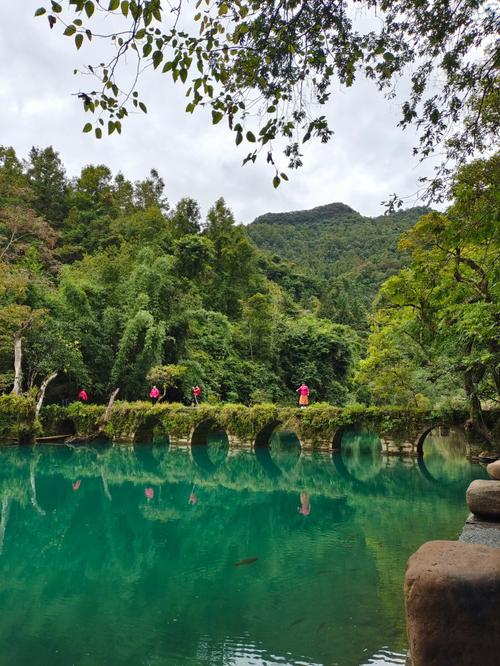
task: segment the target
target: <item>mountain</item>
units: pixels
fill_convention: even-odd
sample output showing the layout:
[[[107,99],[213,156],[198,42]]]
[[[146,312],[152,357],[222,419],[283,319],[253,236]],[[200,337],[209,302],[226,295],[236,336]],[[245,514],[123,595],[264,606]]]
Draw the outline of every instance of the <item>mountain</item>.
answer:
[[[307,210],[278,213],[268,213],[258,217],[246,228],[254,243],[264,252],[292,262],[302,271],[324,281],[324,294],[321,300],[324,313],[336,319],[364,329],[366,325],[366,316],[374,296],[383,281],[400,270],[406,261],[406,256],[397,250],[397,244],[402,233],[413,226],[430,209],[423,207],[415,207],[396,213],[374,217],[366,217],[343,203],[337,202]]]

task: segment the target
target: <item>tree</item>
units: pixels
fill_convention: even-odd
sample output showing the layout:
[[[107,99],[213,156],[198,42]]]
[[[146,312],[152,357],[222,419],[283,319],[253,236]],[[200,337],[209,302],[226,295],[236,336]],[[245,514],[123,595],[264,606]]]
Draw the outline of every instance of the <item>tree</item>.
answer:
[[[136,181],[134,185],[134,201],[137,208],[144,210],[151,208],[157,208],[161,211],[167,213],[169,206],[168,201],[164,194],[165,185],[163,180],[159,175],[156,169],[150,169],[150,176],[142,181]]]
[[[165,398],[169,389],[171,389],[175,392],[185,393],[185,389],[183,381],[188,371],[187,366],[180,364],[178,365],[172,364],[160,366],[160,365],[152,367],[147,376],[147,380],[162,387],[162,392],[158,400],[160,401]]]
[[[213,263],[213,278],[205,288],[206,306],[222,311],[230,317],[237,317],[241,309],[241,300],[249,295],[254,285],[256,251],[250,243],[243,227],[235,225],[234,217],[224,200],[220,197],[210,209],[207,216],[207,223],[204,232],[206,236],[213,244],[215,257]]]
[[[173,230],[174,237],[179,238],[185,235],[199,234],[201,230],[201,215],[198,203],[194,199],[186,197],[181,199],[177,204],[170,218],[170,222]]]
[[[30,152],[26,172],[30,186],[34,194],[32,205],[37,214],[45,219],[56,229],[60,228],[68,210],[66,197],[67,193],[67,181],[65,171],[59,156],[51,146],[44,149],[33,147]]]
[[[346,385],[352,372],[355,343],[354,336],[348,327],[334,324],[326,320],[319,320],[313,316],[309,315],[287,323],[287,327],[281,336],[278,360],[284,382],[290,391],[294,391],[303,380],[310,385],[312,399],[330,401],[336,404],[343,404],[347,396]]]
[[[201,1],[192,12],[184,2],[166,10],[159,0],[141,0],[131,3],[111,0],[107,10],[95,0],[74,0],[59,3],[45,1],[35,15],[47,14],[50,27],[61,26],[79,50],[85,40],[101,39],[113,47],[109,59],[87,68],[103,85],[78,93],[86,111],[100,114],[96,123],[88,122],[83,129],[101,138],[104,124],[103,111],[108,118],[107,132],[122,131],[122,122],[132,108],[148,111],[138,92],[138,76],[133,76],[131,85],[123,83],[130,56],[137,58],[137,73],[147,64],[189,87],[186,111],[191,113],[200,105],[211,107],[213,124],[225,118],[237,144],[245,140],[252,148],[245,161],[255,161],[261,146],[274,170],[274,186],[287,177],[277,162],[272,142],[281,137],[285,143],[284,154],[290,169],[302,165],[301,144],[314,136],[324,143],[333,135],[326,116],[314,113],[314,105],[323,106],[330,98],[335,81],[348,89],[360,75],[366,77],[391,99],[397,78],[409,71],[409,93],[402,104],[400,126],[416,125],[420,133],[415,153],[423,158],[440,149],[461,163],[480,146],[494,145],[499,120],[491,112],[491,100],[497,85],[499,49],[496,40],[498,10],[486,0],[456,0],[452,2],[409,0],[357,0],[353,3],[296,0],[253,2],[247,0]],[[443,177],[450,174],[445,158],[427,192],[438,199],[443,193]],[[255,130],[247,124],[250,116],[258,107],[261,125]],[[357,21],[357,9],[362,8],[377,21]],[[112,14],[116,32],[102,29],[107,14]],[[179,28],[199,23],[196,31]]]
[[[452,191],[455,201],[445,214],[433,212],[422,217],[415,227],[404,235],[401,242],[402,248],[411,252],[412,265],[383,284],[369,344],[369,354],[362,366],[362,378],[370,382],[381,399],[386,400],[390,378],[405,370],[406,389],[411,393],[422,392],[430,398],[436,398],[435,387],[442,396],[442,377],[453,386],[460,381],[469,406],[471,425],[489,439],[482,416],[482,400],[498,402],[500,397],[500,304],[499,272],[500,244],[498,232],[500,216],[499,197],[499,154],[488,160],[478,160],[459,171],[453,180]],[[401,344],[402,339],[409,341],[407,345]],[[388,379],[380,386],[383,376]]]

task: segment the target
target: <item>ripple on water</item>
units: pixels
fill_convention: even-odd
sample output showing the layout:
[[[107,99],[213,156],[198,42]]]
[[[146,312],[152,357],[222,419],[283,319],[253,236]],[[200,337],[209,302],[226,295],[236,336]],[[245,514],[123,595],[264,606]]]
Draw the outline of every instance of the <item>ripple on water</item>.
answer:
[[[406,655],[403,653],[394,652],[383,646],[377,653],[370,657],[368,661],[360,666],[369,666],[398,665],[406,663]]]

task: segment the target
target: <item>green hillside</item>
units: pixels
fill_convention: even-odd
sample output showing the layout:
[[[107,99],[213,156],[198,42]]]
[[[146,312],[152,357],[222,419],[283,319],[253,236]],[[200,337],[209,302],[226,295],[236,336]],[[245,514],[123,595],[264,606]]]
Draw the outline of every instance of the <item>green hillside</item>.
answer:
[[[302,271],[322,280],[323,286],[321,305],[323,314],[361,329],[365,328],[367,312],[380,285],[386,278],[398,272],[407,258],[396,249],[401,234],[414,225],[421,215],[429,210],[424,207],[416,207],[392,214],[373,218],[363,216],[345,204],[333,203],[308,210],[279,213],[268,213],[259,217],[248,226],[248,233],[256,245],[265,252],[295,263]]]

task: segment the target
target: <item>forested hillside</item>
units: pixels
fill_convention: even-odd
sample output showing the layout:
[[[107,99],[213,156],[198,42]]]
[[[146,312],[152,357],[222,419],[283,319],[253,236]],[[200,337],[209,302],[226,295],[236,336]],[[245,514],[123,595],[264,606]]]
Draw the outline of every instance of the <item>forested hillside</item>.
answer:
[[[217,199],[203,220],[196,200],[185,198],[171,206],[161,176],[154,170],[142,181],[133,182],[101,165],[85,165],[78,177],[68,178],[55,150],[33,148],[26,160],[20,160],[12,148],[0,148],[0,392],[43,394],[44,385],[48,403],[74,398],[83,386],[93,401],[102,402],[118,387],[121,399],[145,399],[153,382],[160,387],[162,399],[188,402],[194,385],[202,385],[204,400],[252,403],[270,400],[294,405],[298,383],[308,382],[314,402],[445,406],[470,404],[472,421],[482,429],[481,406],[485,400],[493,407],[499,403],[500,378],[499,239],[499,156],[473,162],[455,175],[452,193],[454,203],[445,214],[416,209],[377,219],[365,218],[341,203],[304,212],[264,216],[248,228],[237,224],[224,199]]]
[[[77,178],[69,179],[55,150],[34,148],[23,162],[11,147],[0,149],[0,390],[18,393],[38,389],[48,378],[47,401],[72,399],[83,386],[94,401],[104,401],[117,386],[123,399],[146,398],[154,381],[170,400],[188,400],[194,383],[203,386],[203,399],[247,402],[267,400],[295,403],[297,386],[303,379],[310,384],[314,399],[343,403],[349,394],[358,347],[356,332],[319,313],[320,284],[283,261],[263,256],[249,239],[245,227],[237,224],[225,201],[218,198],[203,221],[197,202],[187,197],[171,206],[161,177],[154,169],[144,181],[131,182],[121,173],[113,175],[105,165],[86,165]]]
[[[322,312],[336,320],[350,324],[358,330],[364,330],[368,327],[367,315],[374,297],[384,280],[398,272],[408,260],[408,255],[398,250],[398,242],[402,233],[415,225],[421,215],[428,212],[428,208],[416,207],[400,212],[373,218],[365,217],[343,203],[334,203],[307,210],[261,215],[247,228],[251,238],[261,250],[293,262],[303,270],[320,279],[322,286]]]

